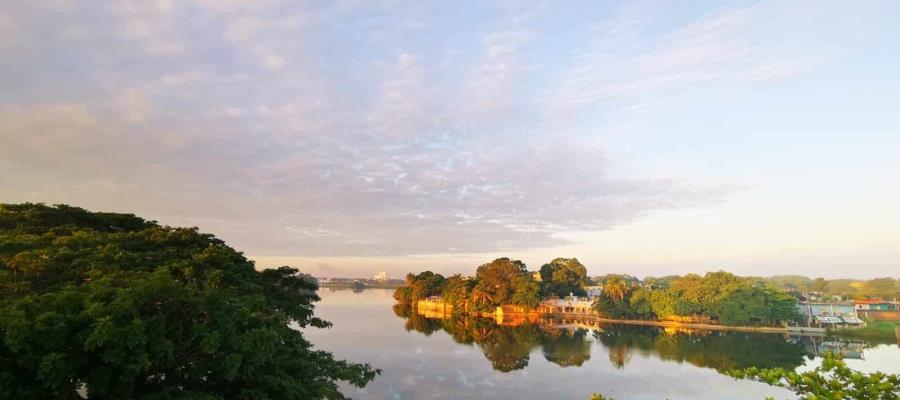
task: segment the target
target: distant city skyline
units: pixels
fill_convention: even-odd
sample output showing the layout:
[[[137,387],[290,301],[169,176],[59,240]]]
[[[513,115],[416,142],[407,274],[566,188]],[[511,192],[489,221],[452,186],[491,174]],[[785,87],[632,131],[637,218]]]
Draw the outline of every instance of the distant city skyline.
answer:
[[[720,270],[758,276],[794,274],[830,278],[900,277],[900,32],[900,3],[889,1],[588,2],[298,2],[279,0],[108,1],[10,0],[0,6],[0,202],[63,203],[99,211],[128,212],[169,225],[193,226],[216,235],[266,267],[287,264],[317,276],[370,277],[381,271],[396,279],[411,271],[473,274],[476,266],[501,256],[524,260],[532,271],[556,257],[578,257],[592,275],[615,272],[644,277]]]

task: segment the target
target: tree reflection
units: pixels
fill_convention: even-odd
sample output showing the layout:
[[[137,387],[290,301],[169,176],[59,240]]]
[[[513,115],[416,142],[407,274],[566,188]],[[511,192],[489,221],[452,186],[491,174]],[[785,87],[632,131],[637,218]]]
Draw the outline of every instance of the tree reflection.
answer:
[[[576,366],[580,366],[585,362],[590,359],[591,343],[588,339],[588,331],[584,329],[566,330],[568,329],[561,329],[545,334],[541,339],[541,343],[542,349],[545,359],[563,367]]]
[[[688,363],[700,367],[712,368],[720,372],[749,367],[794,369],[803,363],[805,353],[802,346],[789,342],[779,335],[730,332],[667,332],[663,329],[631,326],[609,326],[594,332],[594,337],[609,350],[609,357],[612,364],[621,369],[629,362],[633,350],[645,355],[653,355],[661,359]]]
[[[729,332],[713,332],[667,331],[663,328],[617,325],[588,325],[579,323],[542,320],[534,323],[523,320],[513,326],[496,324],[492,319],[456,316],[439,319],[427,318],[403,306],[395,306],[394,313],[405,320],[405,329],[429,335],[439,330],[445,331],[456,343],[478,346],[495,370],[505,372],[523,369],[529,364],[531,352],[539,347],[546,360],[562,367],[579,367],[590,360],[592,342],[598,342],[607,349],[610,363],[617,368],[626,368],[635,352],[679,363],[686,362],[699,367],[711,368],[721,372],[749,367],[794,369],[803,363],[805,352],[803,346],[789,342],[779,335]]]

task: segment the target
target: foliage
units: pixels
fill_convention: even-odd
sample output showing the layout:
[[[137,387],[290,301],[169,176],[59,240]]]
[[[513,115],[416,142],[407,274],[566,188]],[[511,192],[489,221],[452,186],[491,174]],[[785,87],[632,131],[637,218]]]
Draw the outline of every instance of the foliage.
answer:
[[[468,310],[469,300],[473,288],[475,284],[475,280],[465,279],[461,275],[457,274],[447,279],[440,293],[442,298],[445,302],[453,307],[453,313],[458,314],[464,313]]]
[[[559,297],[563,297],[571,295],[582,296],[586,294],[584,287],[588,284],[588,280],[586,267],[579,262],[576,258],[557,258],[548,263],[543,265],[540,270],[542,292],[546,296],[555,295]]]
[[[858,294],[865,297],[874,298],[889,299],[900,298],[900,282],[890,278],[878,278],[866,281],[861,284],[858,290]]]
[[[826,399],[890,400],[896,400],[900,395],[900,376],[881,372],[863,373],[850,369],[840,357],[828,352],[823,358],[821,366],[809,371],[799,373],[794,371],[781,368],[761,369],[753,367],[729,372],[730,375],[738,379],[749,379],[767,383],[771,385],[787,388],[805,400]]]
[[[514,291],[509,301],[511,304],[523,306],[529,308],[535,308],[540,305],[541,293],[540,284],[534,281],[530,275],[526,275],[522,276],[517,276],[513,281]]]
[[[774,368],[795,368],[803,364],[805,351],[802,345],[789,342],[776,335],[757,334],[736,332],[681,332],[667,333],[664,328],[623,325],[610,325],[599,331],[593,332],[596,341],[609,350],[611,363],[618,367],[627,363],[632,353],[645,355],[650,354],[663,360],[688,363],[698,367],[714,369],[719,372],[723,372],[752,366]]]
[[[625,279],[618,275],[610,275],[603,284],[603,295],[611,299],[616,302],[622,302],[630,289],[628,284]]]
[[[95,399],[114,398],[178,399],[183,398],[226,399],[236,398],[279,399],[343,398],[336,383],[341,380],[362,387],[379,372],[366,365],[335,360],[330,353],[314,349],[296,327],[328,328],[329,324],[313,315],[313,302],[317,301],[315,281],[287,267],[259,272],[244,256],[215,237],[193,229],[165,227],[129,214],[93,213],[73,206],[0,205],[0,306],[0,399],[77,398],[79,388]]]
[[[819,295],[823,295],[827,298],[838,296],[845,298],[875,298],[889,300],[900,297],[900,279],[896,279],[887,277],[868,280],[838,279],[829,280],[819,277],[811,280],[805,276],[775,276],[767,279],[768,282],[778,287],[802,293],[809,293]]]
[[[824,293],[829,290],[829,282],[821,277],[819,277],[810,282],[808,288],[810,291]],[[799,285],[798,289],[802,289],[804,287]]]
[[[417,301],[433,296],[441,296],[442,300],[453,306],[453,313],[464,314],[475,311],[492,311],[498,306],[505,304],[513,304],[533,308],[540,304],[541,294],[540,286],[527,271],[525,264],[520,261],[507,258],[499,258],[478,268],[475,278],[465,278],[458,274],[445,279],[442,275],[427,271],[417,275],[407,274],[406,285],[395,289],[394,298],[399,304],[414,305]]]
[[[631,292],[628,300],[631,317],[642,319],[648,319],[653,317],[652,296],[652,291],[639,288]]]
[[[672,280],[668,288],[660,289],[630,288],[624,278],[614,275],[607,276],[603,291],[604,295],[595,301],[595,307],[600,314],[611,318],[670,319],[677,319],[686,317],[717,320],[729,325],[766,324],[776,324],[781,321],[794,320],[798,318],[794,297],[782,289],[751,278],[741,278],[729,273],[720,271],[706,274],[702,277],[695,275],[688,275]]]
[[[479,266],[476,271],[476,279],[492,292],[492,306],[497,306],[509,303],[511,297],[515,289],[515,284],[516,278],[527,275],[527,270],[525,264],[518,260],[512,260],[508,258],[498,258],[491,262]]]

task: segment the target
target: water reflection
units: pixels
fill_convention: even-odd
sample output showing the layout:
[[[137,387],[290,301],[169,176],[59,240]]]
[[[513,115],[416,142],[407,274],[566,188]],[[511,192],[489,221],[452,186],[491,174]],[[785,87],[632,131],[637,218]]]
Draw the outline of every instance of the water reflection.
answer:
[[[719,334],[634,327],[597,325],[575,320],[542,321],[538,320],[476,320],[409,317],[407,310],[390,308],[394,303],[390,290],[367,289],[357,294],[350,290],[320,291],[323,300],[317,307],[317,314],[334,324],[330,329],[309,329],[305,331],[311,342],[341,358],[369,362],[384,372],[364,389],[343,384],[342,391],[351,398],[362,400],[411,399],[458,400],[462,399],[503,400],[511,398],[530,400],[553,398],[588,399],[593,392],[602,392],[618,399],[719,400],[726,393],[730,400],[756,400],[769,397],[781,399],[794,398],[786,390],[751,381],[737,381],[716,371],[731,365],[797,365],[797,353],[780,348],[779,341],[789,343],[788,349],[802,347],[802,370],[815,367],[819,361],[807,358],[828,349],[845,348],[848,353],[865,359],[848,359],[852,368],[868,372],[882,371],[900,374],[900,349],[896,344],[864,345],[864,354],[860,355],[858,345],[826,338],[789,338],[782,335],[749,335],[750,344],[730,343]],[[780,353],[794,354],[779,362]]]
[[[756,334],[732,332],[688,331],[670,331],[660,328],[618,325],[620,326],[608,326],[593,332],[593,336],[609,350],[611,362],[617,367],[622,368],[626,366],[633,351],[645,355],[652,355],[664,360],[681,363],[686,362],[699,367],[711,368],[721,372],[732,370],[737,368],[756,367],[793,369],[803,364],[805,353],[803,346],[785,340],[782,336],[769,334]]]
[[[446,331],[457,343],[477,345],[496,371],[507,372],[526,368],[533,349],[539,347],[545,359],[562,367],[577,367],[590,360],[592,343],[599,343],[608,350],[609,362],[618,369],[626,368],[634,353],[680,363],[688,363],[699,367],[710,368],[720,372],[753,366],[770,368],[777,367],[793,369],[803,364],[807,355],[813,356],[808,345],[799,341],[786,340],[781,335],[663,329],[655,327],[589,324],[570,320],[517,321],[501,325],[490,319],[454,317],[446,318],[432,318],[414,313],[402,306],[395,306],[395,314],[405,319],[405,330],[430,335],[439,330]]]

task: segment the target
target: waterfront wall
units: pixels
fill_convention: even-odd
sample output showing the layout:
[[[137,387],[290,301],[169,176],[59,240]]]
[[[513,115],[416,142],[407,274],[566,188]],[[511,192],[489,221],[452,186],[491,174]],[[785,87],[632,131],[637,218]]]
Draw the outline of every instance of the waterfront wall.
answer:
[[[444,302],[443,300],[425,299],[427,300],[419,300],[416,305],[417,310],[421,314],[426,314],[447,315],[451,314],[453,310],[453,306]]]

